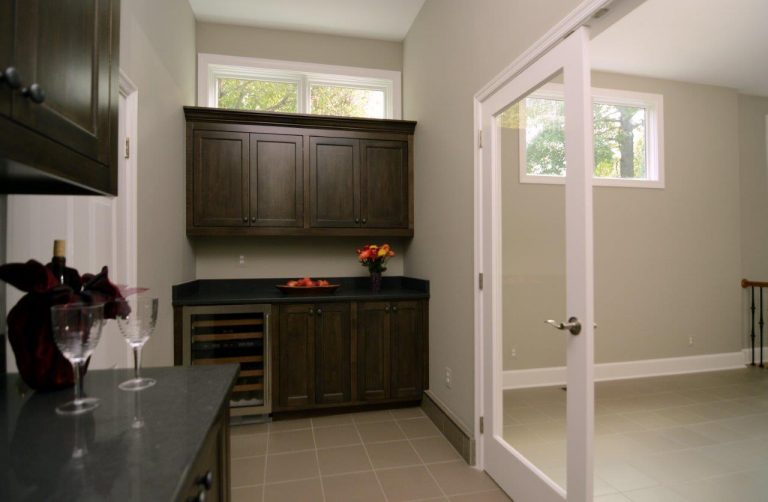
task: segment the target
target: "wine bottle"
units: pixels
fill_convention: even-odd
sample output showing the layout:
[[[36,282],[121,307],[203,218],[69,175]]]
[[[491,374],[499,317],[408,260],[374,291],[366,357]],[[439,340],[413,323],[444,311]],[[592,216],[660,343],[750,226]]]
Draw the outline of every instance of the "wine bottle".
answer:
[[[50,263],[46,265],[60,284],[69,286],[75,290],[79,290],[80,284],[79,274],[73,269],[66,266],[66,240],[54,240],[53,251],[53,256]]]
[[[58,280],[59,284],[65,284],[66,266],[66,251],[65,253],[66,244],[66,240],[54,240],[53,249],[53,256],[49,268],[52,272],[55,278]]]

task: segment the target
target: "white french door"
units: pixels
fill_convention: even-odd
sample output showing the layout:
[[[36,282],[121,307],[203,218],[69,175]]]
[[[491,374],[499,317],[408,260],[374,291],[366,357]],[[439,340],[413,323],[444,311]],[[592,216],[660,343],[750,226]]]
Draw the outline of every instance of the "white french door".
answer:
[[[593,355],[594,314],[593,289],[592,171],[593,159],[588,30],[581,27],[477,104],[482,132],[479,215],[479,267],[485,283],[478,302],[482,340],[482,410],[485,426],[480,450],[483,467],[516,502],[587,502],[593,499],[592,445],[594,422]],[[550,83],[562,84],[565,97],[558,102],[538,102],[529,95]],[[519,172],[550,175],[552,184],[522,184]],[[562,371],[562,381],[555,386],[535,388],[536,375],[551,375]],[[520,387],[519,374],[533,379]],[[547,326],[546,320],[555,319],[558,326]],[[551,146],[559,139],[560,149]]]

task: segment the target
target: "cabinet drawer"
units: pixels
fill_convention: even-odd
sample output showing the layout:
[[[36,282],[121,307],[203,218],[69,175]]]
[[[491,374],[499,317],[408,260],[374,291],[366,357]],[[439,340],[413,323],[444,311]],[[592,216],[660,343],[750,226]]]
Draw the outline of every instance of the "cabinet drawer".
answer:
[[[228,434],[227,425],[222,412],[218,421],[212,428],[203,446],[188,475],[182,495],[178,502],[202,501],[209,502],[228,502],[228,491],[229,491],[227,470],[228,455],[227,448]]]

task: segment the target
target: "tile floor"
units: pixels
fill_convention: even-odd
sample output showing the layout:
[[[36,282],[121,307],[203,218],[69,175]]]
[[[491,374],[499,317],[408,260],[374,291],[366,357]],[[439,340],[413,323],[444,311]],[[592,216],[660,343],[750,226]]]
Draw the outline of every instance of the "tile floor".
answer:
[[[595,501],[600,502],[679,502],[768,501],[768,369],[747,368],[738,370],[605,382],[596,384],[595,453]],[[558,387],[504,391],[504,438],[562,486],[565,482],[565,391]]]
[[[419,408],[402,409],[273,422],[268,424],[233,426],[231,430],[231,477],[233,502],[339,502],[414,501],[418,500],[492,502],[509,500],[486,474],[468,466]]]

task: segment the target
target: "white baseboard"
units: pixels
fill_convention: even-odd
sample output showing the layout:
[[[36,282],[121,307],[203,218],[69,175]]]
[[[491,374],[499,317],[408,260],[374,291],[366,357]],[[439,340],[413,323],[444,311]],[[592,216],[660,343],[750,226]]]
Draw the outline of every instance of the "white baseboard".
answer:
[[[656,359],[611,363],[601,363],[595,365],[595,381],[616,380],[678,374],[694,373],[712,371],[743,368],[746,362],[750,361],[750,349],[738,352]],[[566,367],[550,367],[544,368],[503,371],[503,389],[509,389],[561,385],[566,384]],[[768,356],[768,347],[764,353]]]
[[[751,348],[747,348],[743,349],[744,359],[746,364],[750,364],[752,359],[751,352]],[[760,363],[760,348],[759,346],[755,348],[755,363],[758,364]],[[768,346],[763,346],[763,361],[764,363],[768,362]]]

